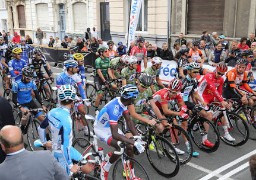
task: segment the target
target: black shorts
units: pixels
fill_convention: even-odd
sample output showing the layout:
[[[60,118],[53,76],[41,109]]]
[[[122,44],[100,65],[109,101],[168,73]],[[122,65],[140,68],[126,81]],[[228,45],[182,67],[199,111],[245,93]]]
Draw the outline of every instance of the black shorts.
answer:
[[[186,100],[185,104],[189,110],[191,110],[193,112],[201,112],[199,111],[203,110],[203,108],[199,106],[196,106],[194,103],[187,101]]]
[[[232,91],[228,90],[224,90],[223,93],[223,97],[226,99],[241,99],[241,97]]]
[[[102,90],[102,86],[105,84],[99,76],[95,76],[94,79],[95,87],[97,92],[100,92]]]
[[[29,109],[36,109],[41,107],[37,105],[33,99],[32,101],[28,102],[30,103],[19,104],[23,107],[25,107]],[[40,112],[32,112],[32,113],[36,118],[42,114],[41,110]]]

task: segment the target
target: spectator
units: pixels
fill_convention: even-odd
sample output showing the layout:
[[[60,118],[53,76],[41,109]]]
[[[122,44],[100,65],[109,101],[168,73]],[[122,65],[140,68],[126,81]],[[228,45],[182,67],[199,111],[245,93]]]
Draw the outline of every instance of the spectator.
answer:
[[[174,41],[180,45],[180,46],[184,44],[187,44],[187,42],[184,38],[184,37],[183,33],[180,33],[179,36],[179,38]]]
[[[15,125],[15,121],[13,116],[12,107],[9,103],[5,98],[0,96],[0,108],[1,106],[0,111],[0,131],[4,126],[9,125]],[[6,155],[3,151],[0,145],[0,165],[5,159]]]
[[[63,38],[61,45],[63,48],[67,48],[68,46],[68,36],[64,36],[64,40]]]
[[[150,44],[149,41],[145,41],[145,48],[148,48],[149,44]]]
[[[89,52],[88,45],[88,43],[86,42],[84,42],[84,45],[82,49],[81,48],[81,52]]]
[[[222,49],[226,51],[227,54],[228,52],[229,46],[228,41],[225,40],[225,36],[224,35],[220,35],[219,38],[219,43],[220,41],[222,45]]]
[[[68,48],[72,48],[76,46],[76,43],[70,35],[67,39],[67,44],[68,42],[67,46]]]
[[[108,46],[106,42],[101,39],[98,39],[99,48],[105,47],[103,48],[108,48]]]
[[[49,151],[28,151],[24,149],[23,136],[19,127],[9,125],[2,128],[0,132],[0,137],[1,145],[3,149],[7,155],[6,159],[0,166],[0,179],[9,180],[17,179],[17,177],[22,177],[22,179],[46,179],[67,180],[68,178],[67,174],[65,171]]]
[[[85,33],[85,39],[87,40],[91,39],[92,35],[90,31],[90,28],[87,28],[87,31]]]
[[[130,55],[133,56],[135,56],[137,59],[137,65],[138,63],[136,70],[137,72],[141,72],[141,63],[144,63],[144,68],[147,68],[147,61],[148,63],[147,58],[147,51],[144,45],[145,41],[145,40],[142,36],[138,37],[136,42],[137,44],[137,46],[134,46],[131,51]]]
[[[55,41],[53,37],[54,36],[50,36],[50,41],[49,39],[48,47],[53,47]]]
[[[176,42],[175,42],[173,46],[172,51],[173,56],[176,56],[177,53],[180,49],[180,44]]]
[[[17,32],[14,32],[14,37],[12,38],[12,42],[16,44],[20,43],[20,37],[21,39],[20,34],[19,36]]]
[[[209,58],[210,53],[211,53],[210,49],[206,48],[206,44],[205,40],[201,40],[200,43],[199,48],[202,52],[203,56],[205,59],[203,59],[207,62]]]
[[[82,38],[78,37],[77,40],[76,46],[78,47],[78,52],[82,52],[81,51],[84,46],[84,41],[83,43]]]
[[[246,43],[251,49],[251,44],[254,42],[256,42],[255,35],[255,33],[251,33],[250,32],[249,37],[246,42]]]
[[[238,43],[238,48],[243,51],[246,50],[250,49],[249,48],[249,46],[245,43],[247,42],[247,38],[246,37],[242,37],[239,44]]]
[[[42,41],[44,34],[43,32],[39,27],[36,32],[36,37],[38,41],[38,44],[41,45],[42,45]]]
[[[55,41],[53,45],[54,48],[61,48],[62,47],[61,42],[58,36],[57,38],[56,36]]]
[[[212,32],[211,41],[213,42],[214,48],[216,46],[219,41],[218,34],[217,32]]]
[[[115,51],[113,47],[114,47],[114,43],[111,39],[110,41],[108,41],[107,45],[108,43],[108,51],[107,49],[108,53],[108,56],[110,60],[118,56],[117,51]]]
[[[256,42],[252,42],[251,47],[250,49],[253,50],[256,48]]]
[[[11,42],[12,41],[13,37],[10,32],[7,32],[8,42]]]
[[[160,57],[165,60],[174,60],[173,56],[172,51],[169,50],[167,43],[163,43],[162,46],[162,50],[160,52]]]
[[[203,31],[202,34],[201,39],[199,40],[204,40],[206,44],[206,48],[209,49],[211,49],[209,48],[213,45],[212,44],[211,38],[207,31]]]
[[[229,54],[228,55],[227,60],[226,58],[225,63],[228,63],[228,66],[230,66],[234,67],[236,64],[236,62],[238,58],[241,54],[241,51],[238,47],[238,42],[236,41],[232,41],[231,44],[231,49]]]
[[[33,44],[32,39],[32,38],[28,35],[25,36],[26,42],[26,44]]]
[[[147,56],[150,60],[151,59],[154,57],[155,57],[155,52],[152,48],[152,44],[149,44],[147,48]]]
[[[219,43],[215,46],[215,50],[211,53],[210,52],[208,63],[209,61],[209,64],[215,67],[217,66],[217,64],[225,60],[227,55],[226,56],[226,51],[222,50],[222,45],[223,44]]]
[[[186,48],[190,48],[189,49],[193,47],[192,41],[188,41],[186,45],[188,47]]]
[[[130,45],[127,53],[129,55],[130,54],[132,49],[135,45],[135,42],[133,40],[131,43],[130,41]]]
[[[155,44],[152,45],[152,50],[155,51],[155,56],[161,57],[160,56],[160,54],[162,49],[160,48]]]
[[[119,42],[118,45],[117,52],[119,56],[121,56],[127,53],[126,50],[127,52],[126,48],[125,44],[124,46],[122,42]]]
[[[90,48],[94,53],[96,53],[98,48],[99,48],[99,46],[98,42],[94,36],[92,39],[91,37],[91,41]]]
[[[97,41],[98,39],[98,34],[95,27],[93,27],[93,30],[91,34],[92,37],[96,38]]]
[[[4,40],[5,44],[8,44],[8,38],[6,33],[4,32],[3,31],[2,36]]]
[[[256,180],[256,155],[252,155],[249,160],[249,163],[251,175],[252,180]]]

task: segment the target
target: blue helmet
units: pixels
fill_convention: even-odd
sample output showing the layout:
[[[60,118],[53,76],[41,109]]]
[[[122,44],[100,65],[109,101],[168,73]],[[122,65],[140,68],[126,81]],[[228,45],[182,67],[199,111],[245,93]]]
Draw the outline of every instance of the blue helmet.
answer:
[[[58,90],[58,97],[60,101],[70,100],[74,101],[76,96],[76,92],[75,88],[71,85],[62,85]]]
[[[64,66],[67,68],[71,68],[79,66],[78,65],[77,61],[76,61],[72,59],[70,60],[68,60],[64,61]]]
[[[139,92],[137,86],[131,84],[127,84],[129,85],[122,86],[120,90],[121,96],[122,98],[126,99],[137,98]]]

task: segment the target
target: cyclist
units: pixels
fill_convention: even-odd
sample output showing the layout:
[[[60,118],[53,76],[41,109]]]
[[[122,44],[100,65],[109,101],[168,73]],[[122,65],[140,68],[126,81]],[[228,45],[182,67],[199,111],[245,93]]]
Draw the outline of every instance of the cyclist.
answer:
[[[128,128],[133,135],[136,136],[138,135],[133,122],[130,118],[129,113],[127,109],[127,106],[131,105],[133,100],[137,98],[138,94],[138,90],[136,86],[132,85],[127,85],[120,88],[121,97],[117,97],[112,100],[101,109],[94,123],[94,130],[97,137],[99,139],[108,145],[113,147],[118,151],[120,147],[117,145],[117,141],[120,141],[128,143],[127,148],[127,152],[128,156],[133,157],[133,145],[135,146],[139,153],[143,153],[145,149],[140,140],[135,141],[126,137],[120,129],[118,129],[118,121],[121,116],[124,116]],[[101,166],[102,170],[101,177],[102,180],[108,180],[108,173],[111,166],[118,158],[120,156],[113,153],[108,162],[103,162]],[[134,169],[133,171],[130,173],[134,173]]]
[[[73,54],[74,61],[75,59],[78,63],[78,67],[79,71],[78,69],[78,74],[79,74],[82,80],[82,83],[85,89],[86,77],[85,73],[84,60],[84,55],[80,53],[77,53]]]
[[[138,65],[136,70],[137,72],[141,72],[141,66],[142,60],[144,64],[144,68],[147,68],[147,50],[144,46],[145,39],[142,37],[138,37],[137,42],[137,46],[134,46],[132,49],[130,54],[131,56],[135,56],[137,59]]]
[[[89,133],[86,121],[84,118],[86,111],[84,104],[87,106],[91,105],[90,104],[86,98],[86,96],[85,91],[84,91],[82,82],[81,77],[77,74],[78,70],[78,65],[77,61],[73,60],[68,60],[64,61],[64,63],[65,70],[63,72],[57,76],[56,80],[56,84],[57,88],[59,88],[63,85],[71,85],[77,88],[81,97],[83,102],[77,102],[76,105],[77,110],[82,114],[85,135],[88,135]],[[77,101],[81,99],[77,97]]]
[[[198,84],[197,80],[195,79],[200,69],[200,65],[194,61],[187,66],[187,73],[186,77],[182,80],[182,84],[183,84],[181,91],[183,100],[185,103],[188,109],[192,111],[198,112],[199,115],[209,120],[213,119],[212,118],[211,114],[206,112],[202,107],[198,106],[195,106],[199,103],[204,106],[205,106],[206,108],[207,104],[199,95],[197,90]],[[205,146],[209,147],[213,147],[215,145],[207,139],[207,134],[209,127],[208,125],[205,125],[206,133],[202,138],[202,144]]]
[[[26,134],[26,132],[24,132],[27,122],[29,115],[28,107],[30,109],[34,109],[39,108],[37,104],[34,102],[32,94],[34,94],[36,99],[40,103],[42,107],[46,113],[47,109],[44,105],[42,100],[37,90],[36,84],[32,81],[33,77],[33,70],[29,67],[24,67],[22,70],[22,77],[21,79],[14,82],[13,81],[12,92],[13,92],[12,99],[13,103],[22,111],[23,115],[21,121],[21,128],[22,132]],[[39,111],[41,112],[34,112],[34,115],[38,120],[42,122],[44,119],[43,112]]]
[[[104,93],[101,89],[102,85],[107,85],[108,87],[107,80],[112,79],[114,79],[111,72],[110,68],[110,64],[109,55],[107,49],[104,47],[102,47],[98,49],[98,52],[99,56],[95,61],[96,76],[94,78],[95,85],[97,92],[97,96],[95,102],[95,108],[96,114],[98,113],[100,101],[103,97]],[[113,84],[111,84],[112,88],[114,89],[118,88]]]
[[[114,43],[111,39],[110,42],[109,40],[107,44],[108,46],[108,51],[107,49],[108,53],[108,56],[110,60],[116,57],[118,57],[118,55],[117,51],[116,51],[113,49]]]
[[[224,83],[223,93],[223,97],[227,99],[235,98],[236,99],[241,100],[242,103],[246,105],[247,104],[249,104],[251,107],[254,103],[254,97],[248,98],[247,97],[248,94],[251,94],[256,95],[256,92],[253,91],[248,84],[248,78],[247,80],[248,73],[246,70],[247,64],[247,60],[243,58],[241,58],[237,60],[236,67],[226,73],[226,79]]]
[[[187,66],[189,62],[188,59],[188,55],[189,49],[187,48],[185,49],[181,49],[179,52],[181,56],[180,57],[178,60],[177,69],[178,74],[178,78],[182,79],[183,77],[184,79],[187,73],[187,71],[185,67]]]
[[[33,47],[27,44],[26,45],[26,41],[25,38],[21,38],[20,40],[20,44],[17,44],[17,47],[22,49],[21,56],[22,59],[26,61],[27,65],[30,57],[31,52],[32,54]]]
[[[118,57],[111,59],[110,63],[110,67],[112,75],[114,79],[118,79],[121,78],[121,71],[125,66],[125,62],[128,57],[129,59],[129,56],[127,55],[123,55],[120,57]]]
[[[201,81],[198,87],[198,91],[200,95],[207,104],[209,104],[215,101],[216,101],[220,102],[222,107],[226,108],[230,108],[230,105],[225,101],[224,100],[222,96],[222,92],[224,81],[223,77],[222,77],[228,69],[227,65],[224,63],[219,63],[216,67],[216,68],[215,72],[209,73],[204,76]],[[223,117],[222,121],[224,132],[224,138],[228,140],[229,141],[235,141],[235,139],[230,135],[228,130],[227,123]]]
[[[134,56],[129,56],[129,58],[125,59],[125,64],[128,66],[121,70],[122,82],[122,84],[123,86],[127,84],[131,84],[136,85],[137,74],[136,71],[138,65],[137,62],[137,58]]]
[[[3,56],[4,58],[4,53],[7,48],[7,43],[6,45],[3,37],[4,36],[0,36],[0,60],[1,60]]]
[[[73,140],[72,131],[72,121],[70,113],[70,109],[74,108],[74,102],[76,98],[76,91],[74,87],[70,85],[63,85],[58,89],[58,93],[57,95],[60,102],[60,107],[55,108],[48,112],[46,117],[44,121],[40,125],[38,128],[39,136],[42,143],[45,147],[52,149],[53,155],[61,165],[66,171],[69,176],[72,173],[76,173],[80,168],[81,171],[86,173],[90,167],[89,163],[79,168],[78,164],[72,164],[72,160],[78,161],[82,160],[82,155],[74,148],[72,148],[72,138]],[[46,136],[45,129],[50,123],[51,134],[52,138],[52,142],[46,141]]]

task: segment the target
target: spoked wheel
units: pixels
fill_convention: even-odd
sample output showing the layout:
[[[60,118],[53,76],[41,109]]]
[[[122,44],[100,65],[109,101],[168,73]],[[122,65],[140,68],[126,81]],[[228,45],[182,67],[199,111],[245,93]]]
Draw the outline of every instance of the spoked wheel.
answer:
[[[91,104],[94,108],[95,106],[95,101],[97,96],[97,92],[95,86],[91,84],[86,84],[86,95],[88,99],[90,99]]]
[[[77,116],[76,113],[72,113],[71,117],[72,119],[72,128],[73,134],[75,138],[83,137],[87,139],[89,142],[90,140],[90,134],[87,133],[90,133],[90,127],[86,119],[80,114],[78,112]],[[86,124],[87,124],[87,126],[83,125]]]
[[[219,133],[216,128],[214,124],[210,121],[209,120],[202,117],[198,117],[198,118],[193,119],[188,127],[188,131],[191,136],[191,138],[197,147],[203,151],[207,152],[209,153],[214,152],[218,149],[220,142],[220,137]],[[213,146],[206,146],[206,144],[203,144],[203,137],[205,138],[213,144]],[[208,133],[207,131],[208,128]]]
[[[229,145],[234,146],[240,146],[244,144],[248,141],[249,135],[249,129],[247,124],[245,120],[235,113],[226,111],[227,116],[228,120],[228,131],[231,136],[235,139],[234,141],[230,141],[225,138],[224,133],[223,125],[221,121],[221,118],[216,121],[216,124],[215,124],[220,134],[222,141]]]
[[[49,101],[52,99],[53,92],[52,88],[50,84],[46,79],[41,85],[40,92],[39,92],[41,96],[44,100]]]
[[[166,128],[163,132],[163,136],[176,148],[176,151],[178,155],[179,159],[181,165],[185,164],[190,161],[191,157],[192,159],[193,148],[192,141],[187,132],[181,127],[177,125],[173,124],[172,124],[170,128]]]
[[[41,147],[35,147],[34,145],[34,141],[40,138],[39,137],[38,129],[36,129],[40,126],[40,122],[36,120],[32,120],[29,125],[27,133],[27,137],[29,148],[33,151],[38,150],[42,150],[45,148]]]
[[[149,140],[146,147],[146,151],[147,157],[152,167],[156,170],[159,175],[169,178],[174,177],[179,171],[180,164],[179,162],[179,158],[173,145],[166,139],[160,136],[156,135],[157,136],[152,136]],[[149,148],[150,144],[152,144],[153,148]]]
[[[132,180],[136,179],[149,180],[149,177],[146,171],[140,163],[134,159],[127,156],[123,163],[121,158],[116,162],[113,168],[112,179],[115,180],[122,180],[120,179]],[[133,170],[134,168],[134,172]]]

